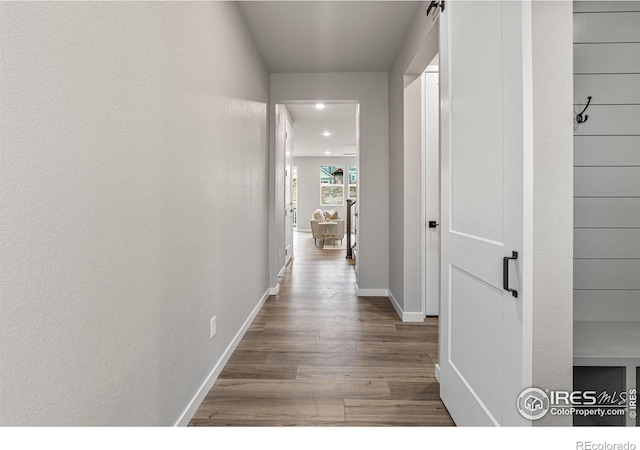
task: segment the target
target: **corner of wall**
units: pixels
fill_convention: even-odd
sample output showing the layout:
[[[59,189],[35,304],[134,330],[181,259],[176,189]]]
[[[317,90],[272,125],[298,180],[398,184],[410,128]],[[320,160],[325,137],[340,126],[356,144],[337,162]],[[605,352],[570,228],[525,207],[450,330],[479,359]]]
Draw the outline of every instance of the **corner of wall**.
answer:
[[[402,322],[409,323],[419,323],[424,322],[425,316],[423,312],[411,312],[405,311],[394,295],[390,289],[388,292],[388,297],[395,310]]]
[[[534,147],[533,220],[533,385],[542,388],[571,390],[573,385],[573,129],[572,119],[573,91],[573,22],[571,2],[532,2],[533,26],[533,135]],[[534,426],[571,425],[571,418],[549,416],[535,422]]]

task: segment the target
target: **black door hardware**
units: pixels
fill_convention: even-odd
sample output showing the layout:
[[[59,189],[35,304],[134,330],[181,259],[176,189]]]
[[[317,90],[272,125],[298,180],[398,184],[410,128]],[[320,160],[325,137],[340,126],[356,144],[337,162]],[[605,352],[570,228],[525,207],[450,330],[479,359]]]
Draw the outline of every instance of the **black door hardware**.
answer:
[[[426,13],[427,17],[430,13],[432,9],[436,9],[440,6],[441,12],[444,11],[445,5],[445,1],[443,0],[439,1],[432,0],[428,8]]]
[[[505,256],[503,259],[503,289],[507,291],[512,293],[513,297],[518,297],[518,291],[509,288],[509,260],[518,260],[518,252],[514,251],[512,253],[512,257]]]
[[[428,221],[428,227],[431,228],[436,228],[439,224],[435,221]]]

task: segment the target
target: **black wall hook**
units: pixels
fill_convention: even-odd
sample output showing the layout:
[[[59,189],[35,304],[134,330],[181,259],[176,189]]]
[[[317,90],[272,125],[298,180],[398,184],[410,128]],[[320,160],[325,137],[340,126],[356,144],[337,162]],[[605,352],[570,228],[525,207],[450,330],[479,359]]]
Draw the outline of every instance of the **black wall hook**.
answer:
[[[440,7],[441,11],[444,11],[445,6],[445,2],[446,1],[442,0],[440,2],[433,0],[432,0],[428,8],[426,13],[427,17],[430,13],[432,9]]]
[[[588,96],[588,101],[586,105],[582,111],[576,116],[576,122],[580,124],[585,123],[588,119],[589,115],[583,115],[586,111],[589,106],[590,102],[591,102],[592,96]]]

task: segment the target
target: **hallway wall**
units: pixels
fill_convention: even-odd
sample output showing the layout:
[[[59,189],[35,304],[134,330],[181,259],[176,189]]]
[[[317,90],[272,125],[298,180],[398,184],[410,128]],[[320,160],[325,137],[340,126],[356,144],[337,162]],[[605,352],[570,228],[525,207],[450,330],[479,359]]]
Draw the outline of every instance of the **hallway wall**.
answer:
[[[533,387],[572,391],[573,384],[573,172],[572,99],[573,95],[572,24],[572,2],[534,1],[532,5],[532,64],[533,134],[529,142],[533,143],[532,160],[525,160],[525,175],[532,166],[531,180],[525,179],[525,246],[523,250],[523,260],[528,261],[527,255],[532,255],[531,267],[524,267],[523,300],[532,294],[532,315]],[[547,416],[533,422],[533,426],[570,426],[571,416]],[[534,237],[527,245],[527,235]]]
[[[422,242],[422,182],[420,174],[422,170],[421,149],[416,147],[413,137],[420,136],[420,129],[413,133],[408,132],[417,125],[415,115],[405,123],[405,114],[416,109],[420,111],[420,85],[419,79],[410,91],[405,93],[406,88],[421,75],[438,51],[438,22],[434,23],[435,13],[427,17],[426,12],[429,2],[422,2],[411,27],[407,33],[405,40],[389,74],[389,122],[390,136],[389,140],[390,218],[389,234],[390,256],[389,290],[399,309],[413,320],[422,320]],[[405,105],[406,98],[414,100]]]
[[[268,76],[250,38],[235,2],[181,3],[143,2],[0,3],[0,161],[0,310],[0,425],[172,425],[177,422],[269,286],[267,282],[268,150],[267,130]],[[209,340],[209,318],[217,316],[217,337]]]
[[[270,111],[274,111],[277,103],[300,101],[347,101],[360,104],[360,148],[358,164],[359,168],[359,233],[358,244],[359,250],[357,262],[358,272],[358,288],[370,291],[366,295],[386,295],[388,286],[389,260],[388,232],[389,216],[388,212],[389,198],[388,167],[388,89],[386,72],[374,72],[370,73],[274,73],[270,75]],[[270,139],[271,161],[275,161],[275,140],[273,135]],[[277,283],[277,272],[271,271],[270,276],[270,285],[274,287]],[[272,260],[278,256],[273,250],[270,255],[272,266],[277,266]],[[272,178],[269,189],[275,190],[276,180]],[[272,116],[269,121],[272,129],[275,125]],[[275,166],[272,171],[275,175]]]

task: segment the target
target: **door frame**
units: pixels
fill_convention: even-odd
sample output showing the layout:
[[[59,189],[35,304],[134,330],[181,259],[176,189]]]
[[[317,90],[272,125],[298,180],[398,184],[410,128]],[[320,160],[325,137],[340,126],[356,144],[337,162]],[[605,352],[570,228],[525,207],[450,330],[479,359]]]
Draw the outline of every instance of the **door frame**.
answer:
[[[429,216],[427,212],[427,207],[428,189],[435,187],[438,191],[438,211],[435,219],[440,227],[440,203],[441,199],[440,184],[440,177],[439,175],[436,183],[428,183],[427,177],[428,169],[428,158],[426,120],[427,107],[426,100],[427,86],[425,73],[439,73],[439,68],[437,72],[428,70],[429,65],[421,75],[421,105],[422,147],[422,187],[421,208],[422,212],[421,219],[423,226],[421,235],[422,243],[422,252],[421,256],[422,266],[422,284],[421,288],[422,300],[422,311],[425,317],[433,316],[437,318],[440,314],[440,309],[439,305],[440,291],[439,277],[441,257],[439,253],[437,266],[438,276],[438,314],[428,314],[427,301],[427,272],[429,269],[427,262],[427,245],[429,233],[428,221],[434,218]],[[440,136],[438,136],[438,174],[440,175]],[[439,252],[440,254],[440,233],[438,230]],[[439,133],[439,122],[438,124],[438,135]]]
[[[284,199],[283,197],[285,215],[284,226],[284,262],[283,266],[286,267],[293,259],[294,255],[293,234],[292,201],[293,159],[294,137],[293,126],[291,125],[287,115],[285,115],[283,127],[284,135],[284,155],[285,175],[284,179],[285,183],[284,194]],[[291,242],[289,243],[287,241],[289,231],[291,232]],[[288,229],[288,219],[291,219],[291,230]],[[287,204],[287,193],[289,197],[290,204]],[[290,246],[291,254],[288,253],[288,243]],[[287,150],[291,152],[287,156]]]

